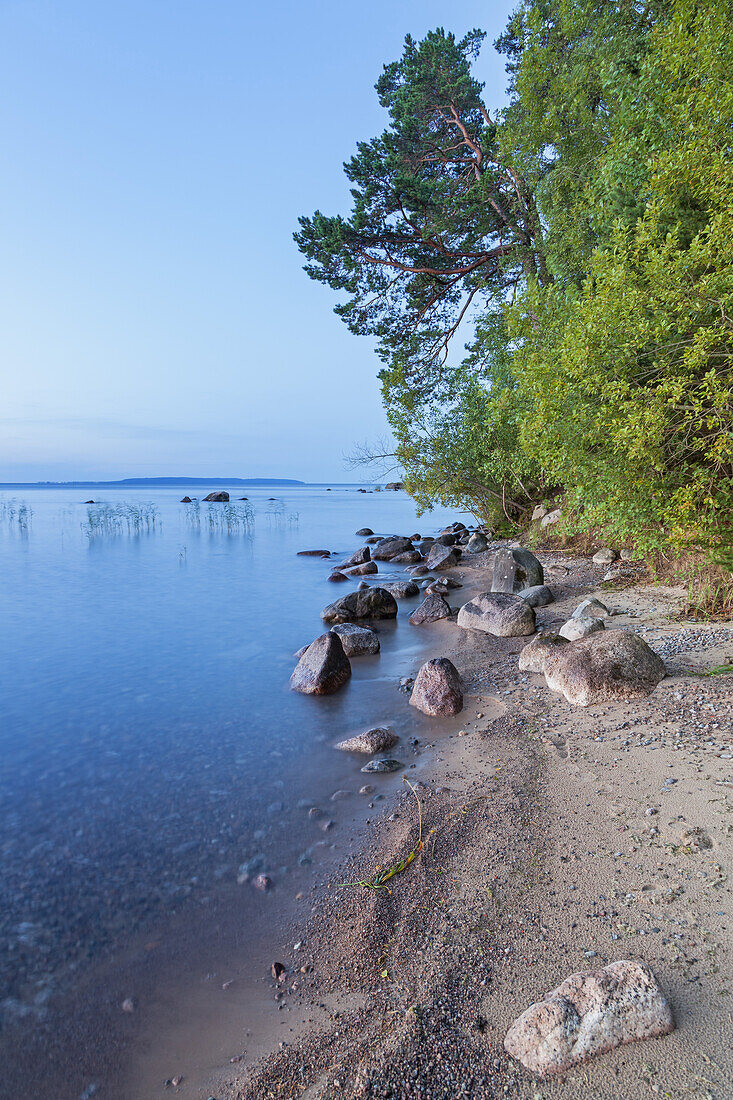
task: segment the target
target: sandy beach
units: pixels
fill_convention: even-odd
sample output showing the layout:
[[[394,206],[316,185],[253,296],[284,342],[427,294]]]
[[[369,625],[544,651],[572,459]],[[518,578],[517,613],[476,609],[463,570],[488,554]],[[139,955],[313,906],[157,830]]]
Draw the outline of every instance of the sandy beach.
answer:
[[[600,584],[605,569],[568,553],[538,553],[556,602],[537,611],[538,624],[557,628],[588,594],[600,596],[613,612],[607,627],[638,632],[666,659],[668,675],[646,700],[574,708],[546,688],[543,677],[518,672],[517,656],[527,639],[503,639],[463,630],[449,621],[422,628],[433,633],[435,654],[452,658],[467,690],[460,729],[425,749],[416,785],[421,804],[423,849],[386,891],[342,886],[406,856],[418,842],[417,801],[405,784],[397,799],[376,803],[366,843],[343,863],[336,878],[313,887],[309,914],[296,923],[276,960],[287,968],[282,980],[271,979],[271,995],[279,1002],[278,1022],[264,1047],[221,1072],[210,1085],[215,1100],[263,1100],[270,1097],[521,1097],[529,1100],[700,1096],[720,1100],[733,1096],[729,1064],[732,1033],[730,814],[733,809],[733,676],[701,676],[733,656],[733,632],[727,624],[680,622],[683,590],[655,586],[646,578],[614,590]],[[572,973],[620,959],[640,959],[652,967],[673,1009],[676,1030],[667,1037],[619,1047],[558,1078],[537,1082],[503,1051],[508,1027],[522,1011]],[[488,554],[451,571],[465,589],[452,593],[454,606],[484,588]],[[205,1096],[185,1080],[176,1089],[180,1096]]]

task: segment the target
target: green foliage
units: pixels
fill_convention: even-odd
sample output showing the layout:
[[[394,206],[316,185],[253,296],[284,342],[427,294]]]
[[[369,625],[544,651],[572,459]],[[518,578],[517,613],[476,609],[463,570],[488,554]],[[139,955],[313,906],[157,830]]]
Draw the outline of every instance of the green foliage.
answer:
[[[304,217],[296,239],[308,262],[308,273],[349,296],[337,309],[354,332],[377,337],[385,404],[410,489],[422,508],[437,500],[469,506],[484,518],[518,518],[550,488],[562,488],[572,504],[575,530],[600,528],[646,552],[703,551],[722,569],[733,570],[733,15],[730,0],[523,0],[496,46],[507,56],[511,100],[505,111],[490,114],[470,68],[483,36],[475,31],[460,42],[440,29],[418,44],[408,37],[402,58],[386,67],[376,87],[390,126],[345,165],[354,198],[350,217]],[[465,355],[448,354],[453,336],[471,332]]]

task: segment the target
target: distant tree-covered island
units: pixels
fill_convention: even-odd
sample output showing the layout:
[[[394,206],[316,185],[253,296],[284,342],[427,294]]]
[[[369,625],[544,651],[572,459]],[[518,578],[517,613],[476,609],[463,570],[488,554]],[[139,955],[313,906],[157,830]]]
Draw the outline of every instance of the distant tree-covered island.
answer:
[[[17,482],[0,483],[0,488],[44,487],[71,488],[111,488],[140,487],[217,486],[304,486],[305,482],[293,479],[263,478],[253,478],[247,479],[235,478],[165,477],[149,477],[145,478],[129,478],[110,481],[95,481],[41,482],[25,483]]]

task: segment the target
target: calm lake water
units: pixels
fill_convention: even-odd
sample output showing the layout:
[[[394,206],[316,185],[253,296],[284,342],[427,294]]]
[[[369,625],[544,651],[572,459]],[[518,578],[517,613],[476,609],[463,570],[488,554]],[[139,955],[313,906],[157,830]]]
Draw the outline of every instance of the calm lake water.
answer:
[[[398,622],[380,624],[381,656],[353,660],[353,678],[343,691],[322,700],[288,691],[294,651],[323,631],[320,609],[357,585],[328,583],[329,563],[296,556],[298,550],[323,547],[346,555],[362,543],[354,531],[366,525],[378,533],[433,533],[458,514],[439,510],[417,521],[412,501],[403,492],[365,495],[353,488],[231,489],[232,505],[183,505],[179,497],[206,492],[205,489],[105,490],[94,506],[82,503],[90,490],[31,490],[0,493],[0,871],[0,1015],[4,1069],[16,1055],[19,1073],[4,1072],[0,1095],[37,1096],[40,1080],[57,1098],[104,1095],[104,1057],[97,1065],[90,1035],[83,1065],[65,1040],[46,1078],[35,1054],[33,1082],[28,1075],[28,1052],[62,1003],[67,1018],[94,968],[125,954],[161,927],[201,928],[200,913],[226,899],[236,907],[240,946],[246,955],[247,922],[284,894],[287,882],[303,883],[333,842],[306,813],[308,805],[325,804],[337,827],[344,810],[329,798],[339,788],[358,791],[361,761],[332,749],[334,741],[372,725],[390,724],[404,737],[394,754],[411,761],[407,740],[422,722],[396,687],[400,676],[413,673],[427,636],[405,621],[416,601],[402,602]],[[266,901],[236,881],[243,864],[271,873],[276,887]],[[386,578],[404,574],[380,564]]]

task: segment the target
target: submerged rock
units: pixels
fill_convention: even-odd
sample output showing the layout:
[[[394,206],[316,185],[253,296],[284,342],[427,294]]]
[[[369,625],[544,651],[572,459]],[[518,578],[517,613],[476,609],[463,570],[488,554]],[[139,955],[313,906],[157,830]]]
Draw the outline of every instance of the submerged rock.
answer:
[[[431,594],[433,595],[427,595],[420,606],[413,611],[409,618],[409,622],[413,625],[421,625],[449,617],[452,613],[452,609],[446,601],[441,595]]]
[[[573,974],[540,1001],[530,1006],[509,1029],[504,1042],[505,1049],[527,1069],[540,1077],[562,1073],[591,1057],[626,1043],[668,1034],[674,1027],[672,1013],[651,969],[638,961],[621,960],[597,970]]]
[[[337,634],[330,631],[312,642],[301,657],[290,679],[290,689],[303,693],[321,695],[331,694],[343,687],[351,675],[350,663],[344,652],[341,640]]]
[[[345,653],[347,657],[375,654],[380,651],[380,641],[376,632],[370,628],[351,623],[336,624],[331,631],[339,636]]]
[[[392,594],[381,587],[375,586],[370,586],[365,589],[350,593],[326,607],[321,614],[321,618],[327,623],[341,623],[364,619],[377,619],[396,618],[398,610],[396,600]]]
[[[386,591],[390,593],[397,599],[411,598],[419,594],[419,586],[413,581],[386,582],[382,586]]]
[[[297,556],[309,556],[327,558],[331,556],[331,551],[323,549],[316,549],[314,550],[306,550],[297,552]]]
[[[392,759],[376,759],[370,761],[360,769],[362,773],[389,773],[398,771],[405,766],[402,762]]]
[[[526,636],[535,632],[535,614],[533,608],[519,596],[514,594],[489,592],[480,595],[460,608],[457,621],[460,627],[486,632],[498,637]]]
[[[458,714],[463,709],[463,694],[461,680],[455,667],[449,659],[442,657],[429,660],[421,667],[415,680],[409,703],[429,716],[442,717]]]
[[[636,699],[649,695],[666,674],[664,662],[638,635],[619,630],[609,631],[603,630],[547,655],[544,670],[546,682],[550,689],[563,695],[568,702],[582,706],[608,701]]]
[[[394,746],[399,740],[398,736],[390,729],[385,727],[378,727],[366,731],[361,734],[337,743],[336,748],[343,751],[359,752],[372,755],[386,750]]]

